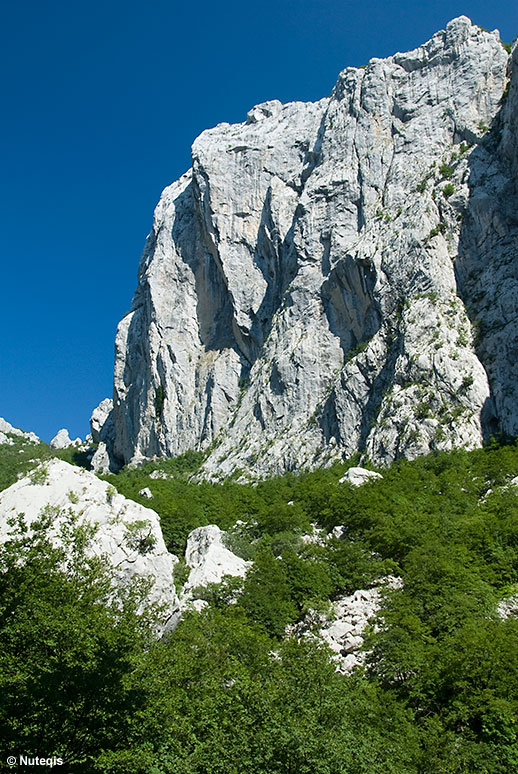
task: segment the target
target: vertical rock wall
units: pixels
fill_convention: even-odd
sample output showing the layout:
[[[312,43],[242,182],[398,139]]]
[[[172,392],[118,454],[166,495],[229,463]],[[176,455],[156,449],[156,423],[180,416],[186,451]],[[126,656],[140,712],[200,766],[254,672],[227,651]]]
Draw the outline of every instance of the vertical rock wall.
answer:
[[[480,444],[485,433],[516,428],[514,361],[510,364],[514,336],[514,205],[516,170],[517,83],[508,92],[509,58],[496,33],[486,33],[461,16],[418,49],[341,72],[331,96],[316,103],[264,103],[251,110],[244,125],[222,124],[201,134],[192,147],[192,169],[162,193],[142,258],[132,311],[121,321],[117,335],[114,388],[115,456],[123,462],[210,448],[205,475],[226,475],[240,469],[258,475],[323,464],[361,450],[377,463],[459,445],[469,448]],[[487,338],[488,315],[506,322],[500,333]]]

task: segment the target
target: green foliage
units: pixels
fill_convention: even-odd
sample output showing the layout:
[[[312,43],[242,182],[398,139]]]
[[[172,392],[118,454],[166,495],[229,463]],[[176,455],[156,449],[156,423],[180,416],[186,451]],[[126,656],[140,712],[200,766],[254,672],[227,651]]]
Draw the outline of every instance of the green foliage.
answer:
[[[357,487],[339,481],[353,461],[309,473],[289,474],[252,485],[195,483],[191,476],[204,456],[198,453],[108,476],[111,486],[139,501],[138,490],[149,485],[170,545],[182,550],[188,530],[212,522],[228,530],[227,545],[252,563],[245,579],[229,578],[194,592],[210,604],[202,614],[191,613],[164,641],[151,641],[148,618],[137,615],[137,592],[122,591],[117,603],[110,594],[109,575],[99,562],[84,557],[90,535],[70,526],[63,549],[52,548],[45,531],[57,516],[52,508],[43,515],[44,525],[31,537],[21,523],[17,538],[0,549],[0,709],[5,741],[33,750],[43,733],[50,753],[69,757],[73,771],[150,774],[354,774],[479,774],[505,774],[518,768],[518,668],[516,658],[517,621],[496,616],[496,603],[518,589],[518,490],[509,484],[518,469],[518,446],[491,442],[484,449],[436,453],[411,461],[401,459],[382,472],[383,477]],[[325,610],[333,599],[371,586],[390,573],[402,577],[403,587],[384,591],[381,612],[368,637],[367,667],[347,676],[338,674],[324,647],[285,639],[286,627],[303,619],[308,610]],[[437,406],[436,415],[446,424],[462,406]],[[138,547],[146,536],[146,523],[134,522],[130,529]],[[339,524],[343,527],[343,539],[320,538]],[[184,581],[188,569],[183,561],[176,565],[177,583]],[[305,543],[301,535],[314,532],[317,543]],[[461,394],[471,386],[469,374],[460,385]],[[149,478],[154,469],[169,478]]]
[[[84,552],[92,533],[71,523],[61,529],[61,547],[57,547],[48,540],[55,518],[54,509],[48,509],[29,531],[21,517],[12,526],[12,538],[0,546],[0,736],[3,750],[17,754],[21,751],[36,754],[44,750],[46,756],[62,756],[70,770],[88,773],[96,770],[95,761],[101,752],[124,747],[134,716],[147,705],[146,687],[135,679],[145,646],[151,642],[150,617],[136,615],[146,589],[121,588],[114,597],[111,574],[99,559],[87,557]]]
[[[269,548],[265,547],[257,553],[252,569],[248,572],[241,597],[240,604],[251,620],[255,622],[266,632],[271,636],[280,638],[284,633],[286,626],[297,619],[297,606],[292,598],[286,565],[276,557]]]
[[[396,569],[395,564],[389,560],[383,560],[378,556],[374,556],[366,543],[359,539],[353,540],[344,539],[340,540],[335,539],[330,541],[328,549],[325,553],[325,558],[329,564],[334,583],[333,596],[340,594],[351,594],[357,589],[370,587],[381,577],[388,574]]]
[[[275,655],[271,651],[271,643],[263,632],[249,625],[238,609],[212,610],[184,621],[152,666],[148,678],[163,696],[161,722],[164,732],[155,757],[161,773],[183,772],[187,774],[321,774],[416,774],[417,738],[407,711],[389,700],[387,705],[377,688],[361,678],[349,680],[336,673],[325,651],[310,643],[289,641],[278,646]]]
[[[32,471],[29,476],[31,483],[38,485],[42,485],[46,483],[48,478],[48,472],[46,466],[42,464]]]
[[[257,542],[250,537],[250,530],[248,526],[238,524],[230,527],[223,535],[223,544],[234,554],[247,561],[253,559],[257,550]],[[291,538],[294,538],[293,533],[289,533]]]
[[[210,583],[204,586],[197,587],[192,590],[193,599],[200,599],[206,601],[214,608],[225,608],[229,605],[234,604],[242,592],[243,586],[243,579],[240,577],[225,575],[219,583]]]
[[[449,179],[453,177],[454,173],[454,171],[453,167],[446,163],[444,163],[439,166],[439,172],[441,176],[445,179]]]
[[[442,190],[443,194],[446,198],[450,197],[455,191],[454,185],[450,183],[449,183],[444,186]]]
[[[71,446],[67,448],[59,450],[51,450],[52,456],[62,460],[70,464],[90,470],[91,468],[91,453],[90,449],[82,451],[75,447]]]
[[[106,496],[108,504],[111,505],[115,496],[117,495],[117,489],[111,484],[109,484],[106,491]]]
[[[177,593],[181,593],[180,592],[183,586],[187,580],[189,575],[190,569],[185,561],[184,557],[178,557],[178,561],[174,564],[174,580],[175,586]]]
[[[472,375],[470,374],[471,375],[466,375],[463,379],[461,384],[460,389],[461,392],[465,392],[473,385],[474,379]]]
[[[445,233],[446,229],[446,224],[442,222],[439,223],[439,224],[432,229],[431,230],[428,236],[428,240],[436,236],[441,233],[441,234]]]
[[[0,456],[0,491],[10,486],[18,480],[19,475],[22,476],[35,469],[40,462],[50,459],[52,455],[49,446],[43,443],[32,443],[25,439],[14,435],[10,435],[13,444],[2,444]]]
[[[375,215],[375,217],[382,220],[387,223],[391,221],[392,217],[388,211],[387,211],[381,207],[380,207],[376,210]]]
[[[345,356],[345,362],[348,362],[358,355],[365,351],[369,344],[369,340],[358,342],[356,346],[348,351]]]
[[[143,555],[152,550],[156,544],[156,538],[152,531],[152,526],[147,520],[137,520],[125,524],[125,532],[126,530],[125,540],[128,546],[132,549]]]
[[[326,600],[336,588],[336,584],[332,569],[326,560],[326,552],[308,548],[299,555],[292,549],[285,550],[282,556],[282,562],[286,573],[291,599],[295,604],[299,612],[304,611],[310,601]]]

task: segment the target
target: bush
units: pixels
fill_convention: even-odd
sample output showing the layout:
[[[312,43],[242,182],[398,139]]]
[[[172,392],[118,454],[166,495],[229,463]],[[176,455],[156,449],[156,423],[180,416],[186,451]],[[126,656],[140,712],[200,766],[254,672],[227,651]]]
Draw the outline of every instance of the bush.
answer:
[[[453,177],[454,171],[453,167],[446,163],[442,163],[439,168],[439,172],[444,179],[449,179]]]
[[[432,238],[438,235],[439,234],[444,234],[446,230],[446,225],[442,222],[441,222],[431,230],[428,236],[428,239]]]
[[[45,756],[60,755],[74,771],[89,773],[97,770],[96,761],[101,752],[125,748],[135,716],[148,706],[148,697],[144,684],[136,677],[142,656],[152,637],[152,610],[142,616],[137,614],[146,589],[138,590],[137,586],[114,589],[113,574],[98,558],[89,558],[84,554],[90,533],[69,523],[61,532],[61,544],[58,548],[48,539],[55,525],[55,511],[49,508],[38,523],[32,522],[30,533],[21,518],[12,527],[12,537],[0,546],[0,686],[2,697],[0,708],[0,736],[4,750],[40,752],[43,738]]]
[[[454,194],[455,189],[453,185],[454,184],[448,183],[443,188],[443,195],[447,198]]]

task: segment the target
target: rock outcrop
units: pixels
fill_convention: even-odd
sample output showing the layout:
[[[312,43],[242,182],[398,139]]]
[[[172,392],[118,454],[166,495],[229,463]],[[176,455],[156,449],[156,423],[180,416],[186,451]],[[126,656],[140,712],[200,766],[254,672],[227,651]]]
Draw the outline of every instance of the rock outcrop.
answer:
[[[518,51],[509,57],[496,32],[488,33],[461,16],[416,50],[341,71],[331,96],[318,102],[282,104],[275,100],[254,107],[241,125],[222,124],[201,134],[192,147],[192,169],[162,193],[140,264],[138,283],[131,310],[117,328],[111,459],[118,463],[179,454],[189,449],[210,449],[203,475],[215,477],[236,472],[262,476],[291,469],[329,464],[360,451],[380,465],[403,455],[412,458],[433,449],[478,446],[490,432],[518,433],[518,347],[516,262],[518,227]]]
[[[222,543],[223,533],[217,525],[209,525],[196,528],[189,535],[185,555],[185,561],[190,570],[188,578],[182,590],[182,597],[190,598],[194,589],[201,586],[205,586],[210,583],[220,583],[224,576],[244,577],[248,568],[252,564],[237,556]]]
[[[364,663],[366,652],[362,650],[365,631],[369,625],[374,624],[374,618],[380,609],[382,599],[381,592],[383,588],[397,589],[402,587],[402,579],[394,576],[388,576],[381,581],[377,587],[357,590],[352,594],[341,597],[332,604],[331,617],[310,611],[302,621],[288,628],[287,633],[300,638],[308,636],[315,637],[324,641],[332,651],[332,657],[337,665],[337,670],[345,674]]]
[[[82,441],[79,437],[72,441],[69,436],[68,430],[64,428],[58,431],[58,432],[50,442],[50,447],[56,450],[60,450],[68,448],[71,446],[75,446],[77,447],[81,446]]]
[[[5,440],[0,441],[2,443],[9,443],[9,436],[15,436],[26,439],[33,443],[39,443],[40,440],[36,434],[32,432],[26,432],[14,427],[4,419],[0,417],[0,432]]]
[[[106,398],[94,409],[90,418],[91,438],[93,444],[98,444],[92,456],[91,465],[93,470],[97,473],[102,475],[111,472],[116,472],[120,467],[113,452],[114,440],[114,423],[113,400]]]
[[[106,475],[112,470],[112,458],[104,442],[100,442],[92,456],[91,463],[92,470],[99,475]]]
[[[518,595],[515,594],[505,598],[500,601],[497,608],[497,612],[500,617],[504,619],[511,617],[515,618],[518,617]]]
[[[90,420],[91,435],[93,443],[105,442],[112,446],[114,434],[113,411],[113,401],[106,397],[93,411]]]
[[[383,478],[381,474],[361,467],[351,467],[339,481],[339,483],[349,483],[354,486],[360,486],[370,480],[374,480]]]
[[[179,607],[173,580],[174,557],[167,552],[160,527],[158,515],[153,511],[123,497],[109,484],[98,479],[94,474],[55,459],[45,463],[27,476],[0,493],[0,541],[7,539],[12,529],[7,520],[22,512],[29,525],[40,516],[42,511],[51,509],[54,515],[57,533],[59,524],[78,518],[78,524],[96,525],[97,529],[89,550],[96,555],[104,555],[114,570],[116,579],[123,583],[127,578],[138,577],[155,580],[148,597],[150,602],[157,602],[164,606],[161,621],[157,623],[157,630],[162,631],[172,628],[178,619]]]

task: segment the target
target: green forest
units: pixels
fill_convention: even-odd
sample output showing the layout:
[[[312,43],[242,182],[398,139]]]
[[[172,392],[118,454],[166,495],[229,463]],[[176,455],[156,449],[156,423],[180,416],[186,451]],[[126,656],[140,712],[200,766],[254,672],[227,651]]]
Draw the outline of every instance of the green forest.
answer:
[[[106,477],[119,492],[150,507],[137,492],[149,486],[168,548],[181,557],[189,531],[200,525],[216,524],[226,531],[227,546],[252,564],[244,580],[232,578],[197,591],[210,604],[203,612],[187,614],[174,632],[158,641],[153,633],[153,607],[140,611],[147,590],[143,584],[120,587],[114,598],[110,572],[100,559],[85,558],[89,531],[70,524],[58,549],[50,539],[51,515],[43,513],[37,527],[29,531],[20,515],[11,539],[0,546],[0,731],[4,751],[63,756],[67,764],[57,770],[97,774],[504,774],[518,770],[518,619],[498,615],[498,603],[518,592],[518,486],[511,482],[518,473],[518,446],[493,441],[483,449],[434,453],[413,461],[400,460],[379,472],[384,476],[358,487],[338,481],[357,460],[318,471],[293,473],[252,484],[197,482],[195,474],[203,456],[195,452]],[[339,596],[372,587],[388,574],[402,578],[402,588],[384,590],[382,606],[365,639],[366,663],[346,676],[337,672],[329,650],[317,638],[287,637],[285,627],[302,620],[309,610],[328,610]],[[14,439],[0,457],[0,488],[5,488],[52,451]],[[345,540],[330,536],[320,545],[302,541],[315,525],[329,534],[337,524],[345,528]],[[68,450],[58,456],[83,465],[78,453]],[[152,470],[161,470],[168,478],[149,478]]]

